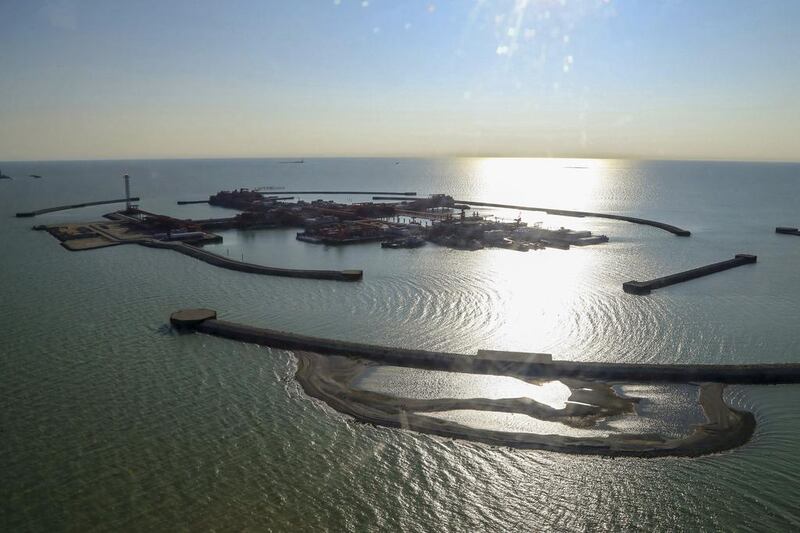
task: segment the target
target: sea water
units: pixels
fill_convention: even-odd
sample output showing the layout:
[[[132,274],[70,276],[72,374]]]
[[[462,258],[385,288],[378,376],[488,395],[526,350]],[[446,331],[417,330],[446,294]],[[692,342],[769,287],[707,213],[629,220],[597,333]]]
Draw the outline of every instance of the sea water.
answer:
[[[267,159],[66,162],[11,162],[0,165],[15,180],[0,180],[0,319],[0,527],[4,530],[171,530],[180,529],[330,531],[459,531],[779,529],[798,528],[800,417],[800,386],[728,387],[726,397],[733,406],[754,411],[759,422],[753,439],[740,449],[700,458],[616,459],[508,449],[359,424],[304,395],[293,379],[295,362],[290,353],[201,335],[178,335],[167,326],[170,312],[187,307],[211,307],[224,319],[304,334],[388,345],[473,353],[479,348],[553,353],[554,359],[662,363],[800,362],[800,238],[774,234],[775,226],[800,226],[800,164],[531,159],[306,159],[299,165]],[[204,199],[222,189],[272,186],[295,190],[391,190],[451,194],[458,199],[615,213],[660,220],[692,231],[690,238],[627,222],[476,208],[480,214],[608,235],[607,245],[523,253],[500,249],[457,251],[430,244],[420,249],[385,250],[377,243],[329,248],[295,241],[296,230],[225,231],[214,251],[250,262],[295,268],[364,269],[364,281],[353,283],[269,277],[224,270],[166,250],[121,246],[86,252],[67,252],[48,233],[31,231],[31,225],[94,220],[117,206],[100,206],[23,219],[12,217],[19,211],[123,196],[122,175],[128,173],[142,209],[187,218],[232,216],[235,212],[206,205],[177,206],[175,201]],[[756,254],[759,262],[636,297],[622,292],[622,282],[647,279],[730,258],[738,252]],[[370,200],[368,196],[348,195],[327,198],[350,202]]]

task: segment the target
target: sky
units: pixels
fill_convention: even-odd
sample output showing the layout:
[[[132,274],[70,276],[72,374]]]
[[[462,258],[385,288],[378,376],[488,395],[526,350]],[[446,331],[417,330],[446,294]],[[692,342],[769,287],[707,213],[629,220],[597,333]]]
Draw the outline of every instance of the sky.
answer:
[[[107,159],[194,157],[344,156],[510,156],[619,157],[669,159],[800,160],[800,0],[280,0],[0,0],[0,160]]]

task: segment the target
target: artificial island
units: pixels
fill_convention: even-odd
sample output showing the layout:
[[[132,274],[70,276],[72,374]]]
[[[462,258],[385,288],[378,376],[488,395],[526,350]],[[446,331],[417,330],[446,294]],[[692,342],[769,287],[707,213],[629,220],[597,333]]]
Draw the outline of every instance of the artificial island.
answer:
[[[17,217],[30,217],[59,210],[111,203],[125,202],[125,208],[105,215],[102,221],[33,226],[54,235],[69,251],[83,251],[125,244],[133,244],[176,251],[222,268],[260,274],[346,281],[357,281],[363,277],[363,271],[356,269],[337,271],[278,268],[239,261],[202,249],[203,244],[222,242],[222,237],[213,232],[230,229],[249,230],[283,228],[298,228],[297,240],[310,244],[338,246],[375,242],[388,249],[419,247],[428,242],[455,249],[472,250],[495,247],[524,252],[546,248],[568,249],[572,246],[584,246],[607,242],[609,237],[564,228],[548,229],[539,224],[529,225],[518,218],[508,221],[468,211],[472,208],[442,193],[418,198],[414,192],[316,191],[298,191],[293,194],[313,195],[350,194],[374,195],[371,202],[344,203],[321,199],[292,201],[295,197],[244,188],[219,192],[202,201],[178,201],[179,204],[203,203],[239,211],[232,217],[200,219],[177,218],[144,210],[135,203],[139,198],[130,196],[129,178],[125,176],[125,199],[89,202],[17,213]]]
[[[282,195],[273,194],[275,187],[245,188],[218,192],[207,199],[177,201],[179,205],[202,203],[240,211],[232,217],[199,219],[177,218],[143,210],[135,203],[139,198],[130,196],[130,177],[125,175],[125,198],[59,206],[17,213],[16,217],[30,217],[66,209],[125,202],[125,209],[106,214],[103,221],[33,226],[36,230],[48,231],[70,251],[82,251],[124,244],[137,244],[153,248],[169,249],[219,267],[245,272],[278,276],[345,281],[357,281],[363,278],[363,270],[353,268],[339,271],[272,267],[240,261],[203,249],[204,244],[223,242],[223,238],[213,231],[233,229],[245,230],[297,228],[297,241],[319,245],[340,246],[380,241],[382,249],[418,248],[429,242],[448,248],[473,251],[492,247],[524,252],[548,248],[567,250],[571,247],[601,244],[610,241],[607,236],[563,228],[553,229],[542,227],[541,222],[529,225],[519,216],[511,221],[479,214],[471,206],[523,211],[537,211],[549,214],[577,218],[594,217],[618,220],[657,228],[681,237],[691,236],[689,231],[663,222],[617,214],[459,200],[442,193],[418,198],[415,192],[360,191],[282,191]],[[735,258],[646,281],[627,281],[622,286],[625,292],[638,295],[649,294],[652,290],[754,262],[758,259],[753,254],[737,254]],[[372,196],[372,201],[345,203],[322,199],[293,201],[295,196],[322,195],[345,195]]]

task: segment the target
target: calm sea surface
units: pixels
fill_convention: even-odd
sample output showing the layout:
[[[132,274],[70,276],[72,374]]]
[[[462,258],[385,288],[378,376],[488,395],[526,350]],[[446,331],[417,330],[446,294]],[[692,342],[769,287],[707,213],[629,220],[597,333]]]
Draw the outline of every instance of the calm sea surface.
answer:
[[[800,386],[730,387],[728,401],[756,413],[758,425],[753,441],[740,449],[698,459],[613,459],[505,449],[358,424],[304,395],[293,379],[295,363],[290,353],[199,335],[177,335],[167,326],[169,313],[182,307],[216,308],[222,318],[318,336],[391,345],[474,353],[479,348],[548,352],[561,359],[666,363],[800,362],[800,238],[774,234],[775,225],[800,226],[800,165],[781,164],[484,159],[403,160],[373,159],[314,159],[287,165],[275,160],[222,160],[2,163],[0,168],[17,179],[0,181],[0,501],[1,531],[209,530],[337,531],[744,530],[800,529],[800,412]],[[378,243],[332,248],[297,242],[294,230],[228,231],[215,251],[256,263],[303,268],[362,268],[366,274],[362,283],[286,279],[226,271],[169,251],[127,246],[77,253],[66,252],[49,234],[29,230],[33,224],[94,220],[115,206],[101,206],[17,220],[15,212],[62,204],[121,197],[123,173],[128,173],[142,209],[183,217],[231,216],[234,212],[205,205],[176,206],[176,200],[203,199],[222,189],[280,185],[292,189],[388,190],[449,193],[462,200],[478,200],[618,213],[668,222],[693,231],[688,240],[654,228],[610,220],[569,218],[522,212],[523,220],[607,234],[612,241],[602,246],[521,253],[497,249],[469,252],[429,246],[412,250],[382,250]],[[731,257],[736,253],[756,253],[758,263],[636,297],[622,292],[623,281],[647,279]],[[510,219],[518,212],[486,209],[480,213]]]

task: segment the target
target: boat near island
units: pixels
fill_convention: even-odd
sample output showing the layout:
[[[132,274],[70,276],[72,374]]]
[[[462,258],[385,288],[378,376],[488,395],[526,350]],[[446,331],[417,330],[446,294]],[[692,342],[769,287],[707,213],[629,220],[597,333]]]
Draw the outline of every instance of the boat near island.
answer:
[[[0,170],[0,179],[7,179],[9,180],[14,179],[10,176],[6,175],[2,173],[2,170]]]

